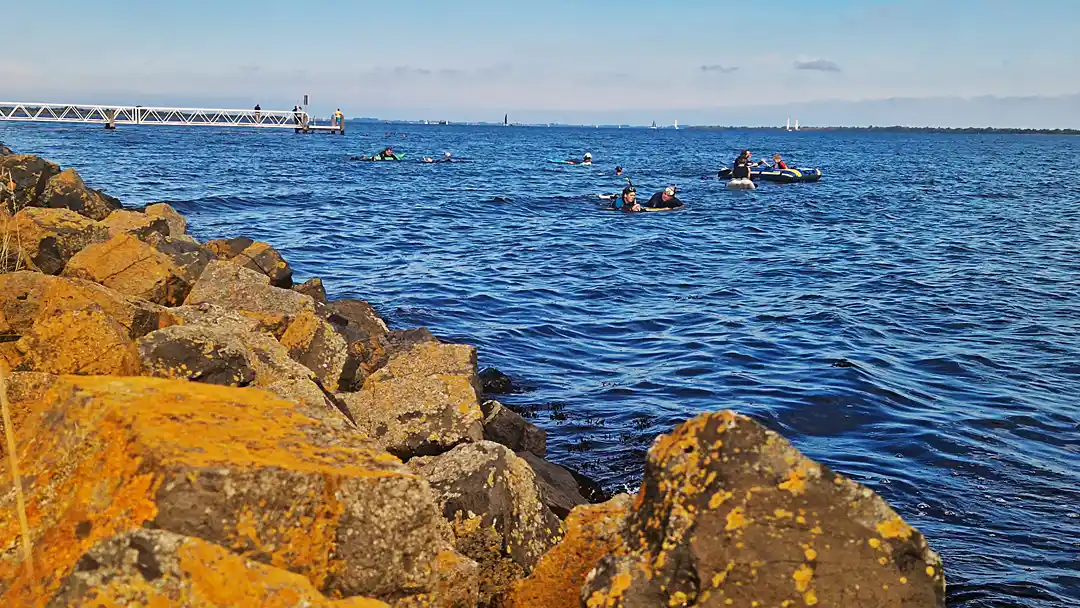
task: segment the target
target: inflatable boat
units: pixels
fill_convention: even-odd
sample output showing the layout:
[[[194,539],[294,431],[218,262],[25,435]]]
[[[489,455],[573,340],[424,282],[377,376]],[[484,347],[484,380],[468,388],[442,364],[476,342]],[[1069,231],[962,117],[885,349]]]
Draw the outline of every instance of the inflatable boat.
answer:
[[[751,179],[758,181],[766,181],[780,183],[792,183],[815,182],[821,178],[822,172],[816,168],[782,169],[775,169],[763,167],[751,168]],[[718,174],[718,178],[723,179],[730,179],[732,172],[730,168],[722,168]]]

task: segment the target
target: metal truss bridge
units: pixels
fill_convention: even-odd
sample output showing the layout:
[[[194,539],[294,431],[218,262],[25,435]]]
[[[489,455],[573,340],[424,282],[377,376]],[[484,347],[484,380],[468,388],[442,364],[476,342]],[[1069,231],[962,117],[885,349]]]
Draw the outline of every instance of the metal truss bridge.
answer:
[[[101,124],[111,129],[121,125],[152,125],[284,129],[293,129],[299,132],[327,131],[344,133],[344,120],[332,125],[317,125],[305,110],[259,110],[182,108],[38,103],[0,101],[0,122],[36,122]]]

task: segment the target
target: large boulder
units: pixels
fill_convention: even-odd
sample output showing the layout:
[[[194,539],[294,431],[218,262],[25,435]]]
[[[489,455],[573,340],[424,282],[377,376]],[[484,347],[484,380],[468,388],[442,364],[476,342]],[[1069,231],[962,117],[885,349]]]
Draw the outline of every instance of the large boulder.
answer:
[[[329,390],[337,392],[342,383],[342,377],[350,356],[348,345],[345,340],[328,321],[311,311],[303,311],[292,321],[280,339],[280,343],[288,350],[291,357],[312,371]]]
[[[310,297],[317,303],[325,306],[328,302],[325,287],[321,279],[316,277],[308,280],[301,284],[292,286],[293,290]]]
[[[20,267],[52,275],[59,274],[71,258],[90,244],[105,241],[109,233],[106,227],[75,212],[67,209],[48,209],[28,207],[17,212],[12,219],[0,225],[0,240],[6,247],[6,257],[0,260],[0,270],[11,271]]]
[[[18,367],[19,371],[32,371],[56,374],[137,376],[142,370],[137,351],[127,329],[109,316],[98,305],[91,305],[83,309],[39,317],[27,333],[14,344],[22,356]]]
[[[365,336],[376,335],[384,335],[389,331],[385,322],[368,302],[352,299],[340,299],[328,303],[327,308],[331,315],[331,321]]]
[[[168,256],[136,237],[126,234],[117,234],[107,241],[90,245],[71,258],[64,270],[64,276],[91,280],[124,294],[167,306],[174,306],[182,303],[192,287],[189,275]]]
[[[427,479],[441,504],[444,517],[462,529],[464,521],[476,519],[477,525],[470,528],[478,532],[490,529],[499,534],[505,553],[528,572],[540,558],[561,537],[561,521],[542,503],[533,471],[525,462],[504,446],[491,442],[460,445],[443,455],[413,459],[407,464],[413,471]]]
[[[529,577],[516,584],[503,608],[578,608],[582,606],[580,591],[590,573],[603,556],[610,554],[623,554],[626,549],[623,539],[623,529],[632,502],[628,495],[622,494],[603,504],[576,507],[565,520],[566,533],[559,543],[543,556]]]
[[[10,155],[0,155],[0,173],[9,173],[15,186],[12,200],[7,201],[9,210],[13,214],[24,208],[37,206],[49,180],[54,176],[60,173],[60,168],[55,164],[36,156],[12,154]]]
[[[293,286],[293,271],[277,250],[265,242],[254,242],[230,260],[241,266],[265,275],[270,279],[270,284],[274,286],[287,289]]]
[[[249,359],[248,350],[242,341],[243,334],[237,334],[224,329],[201,325],[176,325],[147,334],[138,341],[138,351],[148,375],[229,386],[247,386],[255,380],[255,371]]]
[[[580,505],[588,504],[588,500],[581,494],[577,481],[572,473],[564,467],[547,461],[530,452],[524,451],[518,451],[518,456],[525,460],[535,473],[542,502],[560,518],[566,518],[572,509]]]
[[[177,237],[167,236],[159,232],[150,232],[144,240],[152,247],[170,258],[172,262],[187,282],[194,284],[199,278],[209,262],[213,259],[213,255],[206,249],[193,240],[183,235]]]
[[[325,598],[305,576],[250,560],[232,553],[225,548],[201,539],[160,530],[137,529],[126,531],[100,542],[80,557],[75,568],[51,598],[48,605],[78,608],[97,608],[101,606],[198,606],[202,608],[226,608],[255,605],[266,608],[390,608],[387,604],[376,600],[360,598],[336,601]]]
[[[309,297],[290,290],[271,286],[269,277],[265,275],[226,261],[214,260],[209,263],[188,295],[185,304],[194,305],[205,303],[212,304],[235,310],[262,314],[295,316],[305,311],[315,312],[315,302]]]
[[[290,357],[288,350],[276,339],[277,333],[285,331],[286,318],[242,311],[205,303],[169,309],[180,325],[207,327],[211,332],[224,332],[237,337],[247,351],[247,358],[255,373],[253,384],[257,386],[267,386],[280,380],[316,380],[314,373]]]
[[[110,214],[102,223],[110,230],[110,234],[126,233],[145,241],[152,234],[166,236],[170,235],[170,227],[165,218],[151,216],[147,214],[129,210],[119,209]]]
[[[143,212],[148,216],[164,219],[169,227],[168,235],[174,238],[178,238],[187,234],[187,224],[186,219],[171,206],[165,203],[155,203],[147,206]]]
[[[7,539],[7,549],[0,553],[0,606],[25,606],[56,594],[75,570],[81,556],[115,535],[143,527],[201,539],[228,549],[241,557],[301,574],[323,593],[391,600],[436,592],[451,568],[458,573],[463,562],[454,559],[451,534],[427,483],[356,432],[337,432],[298,411],[295,405],[260,391],[153,378],[67,377],[59,378],[17,432],[28,513],[32,513],[30,532],[34,559],[33,575],[23,563],[15,498],[6,475],[0,481],[0,538]]]
[[[472,346],[431,343],[422,343],[396,356],[367,379],[358,392],[341,394],[357,424],[387,450],[404,459],[414,456],[443,453],[459,443],[482,440],[482,415],[477,398],[476,381],[476,352]]]
[[[122,208],[120,201],[101,192],[87,187],[77,172],[69,168],[49,178],[38,202],[41,207],[70,209],[94,220],[105,220],[113,211]]]
[[[38,318],[52,317],[64,312],[81,310],[94,305],[99,306],[107,315],[125,328],[131,338],[136,339],[152,331],[174,324],[176,320],[167,309],[143,300],[127,297],[113,290],[89,281],[44,275],[37,272],[24,271],[0,275],[0,340],[14,340],[28,332]]]
[[[546,454],[546,432],[495,400],[485,400],[481,405],[483,416],[484,438],[505,445],[515,452],[528,451],[543,459]]]
[[[604,557],[582,591],[582,602],[590,606],[644,607],[694,605],[703,608],[738,606],[846,606],[943,607],[945,584],[940,557],[929,548],[922,534],[905,523],[880,497],[868,489],[803,456],[783,438],[742,415],[724,412],[698,416],[656,440],[650,450],[644,479],[623,537],[629,551]]]
[[[206,247],[214,254],[217,259],[225,261],[231,260],[238,255],[245,249],[254,243],[252,239],[245,237],[237,237],[228,239],[217,239],[211,240],[206,243]]]

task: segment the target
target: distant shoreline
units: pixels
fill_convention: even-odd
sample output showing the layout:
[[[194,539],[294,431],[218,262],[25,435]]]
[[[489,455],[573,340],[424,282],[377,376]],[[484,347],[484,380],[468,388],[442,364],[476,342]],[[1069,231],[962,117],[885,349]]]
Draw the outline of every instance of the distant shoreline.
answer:
[[[894,133],[930,133],[953,134],[990,134],[1023,135],[1080,135],[1080,129],[1043,129],[1021,128],[967,127],[912,127],[900,126],[834,127],[800,127],[799,131],[830,131],[853,132]],[[785,130],[777,127],[742,127],[720,126],[685,126],[685,130]]]
[[[1063,128],[1055,129],[980,127],[916,127],[893,125],[895,126],[828,126],[824,127],[802,126],[797,131],[828,131],[860,133],[917,133],[964,134],[1033,135],[1080,135],[1080,129]],[[427,126],[480,126],[503,127],[502,123],[479,121],[445,121],[391,120],[364,117],[348,119],[347,122],[390,125]],[[628,129],[635,130],[661,130],[666,131],[677,130],[668,125],[655,128],[641,125],[613,124],[524,123],[510,123],[508,127],[572,128]],[[693,131],[785,131],[784,126],[685,125],[679,125],[678,130]]]

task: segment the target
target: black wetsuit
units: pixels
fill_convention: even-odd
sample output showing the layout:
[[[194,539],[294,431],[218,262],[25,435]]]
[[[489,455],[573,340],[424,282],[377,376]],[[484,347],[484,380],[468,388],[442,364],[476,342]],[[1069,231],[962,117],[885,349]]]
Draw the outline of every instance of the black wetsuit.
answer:
[[[740,155],[734,162],[731,177],[737,179],[742,178],[750,178],[749,158],[746,158]]]
[[[660,208],[675,209],[684,206],[683,202],[675,196],[666,201],[663,200],[663,191],[655,193],[643,207],[654,208]]]

